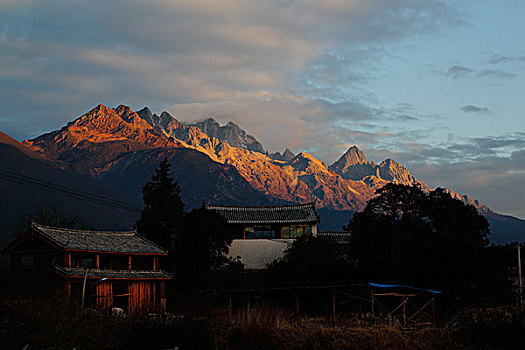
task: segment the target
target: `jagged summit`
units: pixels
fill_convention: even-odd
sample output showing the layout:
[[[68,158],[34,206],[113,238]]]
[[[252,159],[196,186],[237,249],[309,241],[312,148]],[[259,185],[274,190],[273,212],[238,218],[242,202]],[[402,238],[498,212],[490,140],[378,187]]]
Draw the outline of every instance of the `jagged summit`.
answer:
[[[317,159],[312,155],[308,153],[302,152],[296,156],[288,162],[291,165],[298,171],[304,171],[308,172],[315,171],[315,172],[320,171],[324,171],[322,172],[328,171],[328,167],[321,161]]]
[[[336,163],[344,162],[345,166],[349,166],[358,164],[362,164],[367,163],[367,160],[363,152],[358,149],[357,146],[353,145],[355,146],[350,147],[347,151]]]
[[[149,108],[148,107],[144,107],[144,108],[136,112],[136,113],[150,125],[152,126],[155,125],[156,121],[153,116],[153,114]]]
[[[226,125],[222,126],[214,119],[210,117],[202,121],[199,121],[193,124],[210,137],[213,137],[225,142],[234,147],[239,147],[264,154],[264,149],[260,142],[257,141],[253,136],[248,134],[237,125],[230,120]]]
[[[363,152],[361,151],[355,145],[351,147],[342,155],[340,159],[333,163],[330,167],[331,171],[332,170],[343,177],[343,178],[355,180],[361,180],[367,176],[372,175],[377,175],[376,166],[374,162],[368,162]]]
[[[408,169],[399,163],[391,159],[387,159],[378,165],[373,162],[368,162],[363,152],[359,150],[356,146],[352,146],[340,159],[330,166],[329,168],[344,178],[364,182],[373,188],[383,187],[386,182],[391,182],[408,185],[419,185],[425,189],[429,189],[427,185],[421,182],[411,175]]]
[[[292,160],[295,156],[293,152],[290,149],[286,148],[284,152],[281,154],[280,152],[276,152],[269,155],[272,159],[284,161],[288,161]]]
[[[418,181],[415,177],[411,175],[408,169],[401,164],[389,158],[382,162],[379,166],[379,174],[381,178],[390,182],[408,185],[420,185],[423,189],[427,190],[430,188],[422,182]]]
[[[127,149],[128,151],[147,148],[168,147],[184,147],[181,141],[165,138],[144,119],[127,106],[121,105],[112,109],[100,104],[85,114],[71,122],[61,129],[30,140],[23,141],[24,145],[39,153],[44,154],[51,159],[58,159],[78,162],[82,162],[83,157],[88,157],[95,153],[98,145],[112,143],[115,150]]]

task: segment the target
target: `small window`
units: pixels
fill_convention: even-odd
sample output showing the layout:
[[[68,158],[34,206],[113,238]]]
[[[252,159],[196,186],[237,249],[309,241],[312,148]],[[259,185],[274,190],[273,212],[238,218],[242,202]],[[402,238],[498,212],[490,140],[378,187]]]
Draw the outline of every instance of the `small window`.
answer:
[[[24,270],[33,270],[34,268],[34,257],[22,257],[21,260],[20,268]]]
[[[282,228],[282,238],[290,238],[290,226],[285,226],[283,227]]]
[[[128,267],[128,261],[126,257],[112,257],[111,260],[111,265],[113,270],[126,270]]]
[[[94,267],[93,260],[92,258],[82,258],[84,259],[80,259],[80,266],[86,268],[90,268]]]
[[[253,227],[245,227],[245,236],[244,234],[245,239],[271,239],[276,238],[276,235],[275,230],[273,230],[271,226],[255,226]]]
[[[254,231],[254,227],[245,227],[245,239],[251,239],[255,238]]]
[[[312,236],[310,235],[312,235],[311,226],[309,225],[305,225],[304,228],[304,235]]]
[[[256,226],[255,229],[255,238],[268,239],[276,238],[275,237],[275,232],[276,231],[272,230],[271,226]]]

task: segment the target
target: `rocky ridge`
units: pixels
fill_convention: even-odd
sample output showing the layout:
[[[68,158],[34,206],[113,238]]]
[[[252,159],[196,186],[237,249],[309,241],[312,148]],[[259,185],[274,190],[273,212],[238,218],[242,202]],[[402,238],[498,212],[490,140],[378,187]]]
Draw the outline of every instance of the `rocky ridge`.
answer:
[[[368,161],[363,153],[354,145],[336,162],[329,167],[308,153],[293,154],[290,150],[270,155],[265,154],[262,145],[253,137],[231,122],[222,127],[212,118],[193,124],[181,123],[166,112],[156,115],[147,108],[134,112],[128,107],[122,105],[113,109],[100,105],[89,112],[58,130],[24,142],[27,147],[52,159],[65,162],[76,172],[101,177],[110,174],[117,158],[122,162],[122,153],[161,148],[189,148],[205,154],[213,161],[234,167],[242,177],[256,190],[272,199],[290,202],[316,201],[318,206],[341,210],[361,210],[374,195],[375,190],[389,182],[413,185],[417,184],[429,190],[427,185],[413,177],[405,167],[389,158],[378,165]],[[480,204],[450,191],[452,195],[480,207]],[[100,150],[112,143],[111,152]]]

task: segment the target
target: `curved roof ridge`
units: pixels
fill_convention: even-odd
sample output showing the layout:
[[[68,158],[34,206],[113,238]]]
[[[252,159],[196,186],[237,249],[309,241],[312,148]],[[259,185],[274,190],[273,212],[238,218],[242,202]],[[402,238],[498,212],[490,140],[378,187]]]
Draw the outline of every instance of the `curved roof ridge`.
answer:
[[[117,235],[115,234],[124,235],[137,235],[136,230],[128,231],[112,231],[100,230],[80,229],[66,228],[60,227],[43,225],[35,222],[31,222],[32,228],[41,229],[49,229],[61,231],[65,231],[78,233],[91,234],[96,234]]]
[[[309,203],[275,206],[255,206],[251,207],[245,206],[206,206],[207,209],[215,211],[225,218],[228,223],[233,224],[247,223],[258,224],[272,223],[279,224],[313,223],[318,222],[320,218],[317,212],[314,201]]]
[[[136,231],[97,231],[60,228],[42,225],[32,222],[32,228],[34,232],[46,238],[66,250],[83,250],[118,253],[153,254],[167,254],[167,250],[164,248],[139,235]]]
[[[208,205],[204,206],[207,208],[213,208],[234,209],[259,209],[263,208],[274,209],[284,209],[288,208],[297,207],[311,206],[316,204],[316,200],[315,200],[305,203],[292,204],[278,205],[270,205],[248,206],[243,206],[221,205]]]

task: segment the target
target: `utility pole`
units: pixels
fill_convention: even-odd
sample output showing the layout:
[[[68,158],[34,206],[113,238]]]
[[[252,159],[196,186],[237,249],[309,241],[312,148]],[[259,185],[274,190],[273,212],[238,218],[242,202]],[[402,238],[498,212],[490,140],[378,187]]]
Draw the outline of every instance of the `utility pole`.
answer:
[[[86,287],[86,283],[87,279],[88,269],[86,268],[85,270],[83,282],[82,294],[81,305],[82,309],[84,307],[85,291]]]
[[[523,297],[523,285],[522,276],[521,259],[521,255],[520,248],[521,244],[519,242],[518,245],[518,289],[519,287],[518,294],[518,304],[521,308],[522,305]]]

